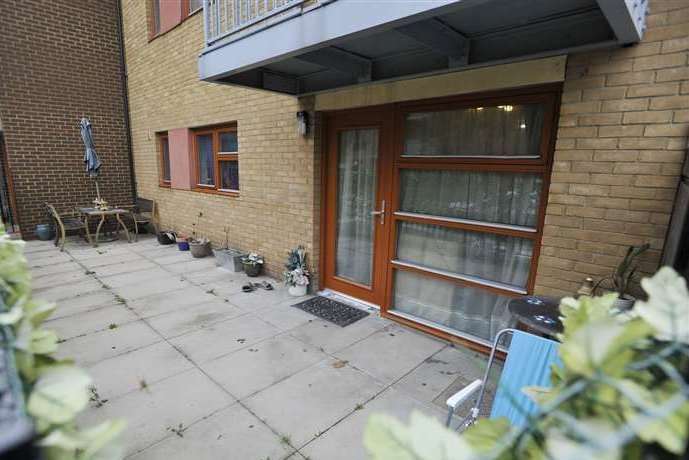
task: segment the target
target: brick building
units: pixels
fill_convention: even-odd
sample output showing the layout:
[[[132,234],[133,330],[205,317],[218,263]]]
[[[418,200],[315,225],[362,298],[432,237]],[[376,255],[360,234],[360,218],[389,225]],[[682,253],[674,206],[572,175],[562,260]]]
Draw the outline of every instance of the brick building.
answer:
[[[133,188],[128,144],[122,57],[120,51],[118,1],[93,2],[61,0],[48,2],[36,0],[24,2],[0,2],[0,9],[0,115],[6,147],[8,173],[12,179],[15,205],[13,211],[24,238],[32,238],[36,224],[48,222],[43,203],[49,202],[62,211],[72,210],[76,206],[88,206],[95,197],[95,185],[86,176],[83,163],[84,149],[79,130],[79,121],[84,115],[90,118],[97,150],[103,164],[100,185],[102,196],[111,203],[131,204]]]
[[[236,32],[205,44],[202,2],[172,1],[148,3],[124,0],[123,11],[135,169],[139,194],[158,201],[163,226],[188,234],[201,211],[200,232],[218,244],[228,226],[231,246],[265,255],[269,273],[279,275],[286,251],[302,243],[308,249],[317,285],[380,306],[386,315],[447,337],[457,335],[484,343],[505,320],[505,298],[524,293],[571,295],[586,276],[607,276],[631,245],[651,243],[641,267],[650,273],[659,266],[689,134],[689,4],[668,0],[651,0],[642,42],[620,47],[622,30],[597,29],[603,16],[615,27],[610,10],[575,12],[562,27],[583,27],[576,20],[587,21],[592,43],[524,58],[375,82],[377,74],[387,76],[410,62],[387,68],[383,58],[362,58],[386,40],[384,29],[377,43],[351,40],[321,53],[295,51],[280,57],[274,38],[297,22],[327,18],[327,10],[347,12],[347,2],[309,2],[294,19],[277,20],[266,12],[269,26]],[[464,140],[487,126],[486,117],[498,117],[504,139],[514,135],[512,145],[501,144],[506,158],[470,161],[426,158],[407,149],[461,148],[462,139],[443,139],[447,132],[462,131]],[[499,215],[506,195],[532,198],[517,205],[522,217],[492,217],[453,210],[463,199],[444,196],[465,179],[462,174],[496,174],[485,180],[498,189],[510,184],[505,196],[489,197],[476,178],[468,190],[482,194],[483,209],[496,202]],[[426,46],[415,60],[422,61],[440,50],[448,48],[410,26],[396,28],[395,45],[405,46],[410,36]],[[205,39],[228,24],[240,24],[248,13],[220,5],[205,24]],[[469,59],[494,56],[476,37]],[[308,134],[298,133],[297,112],[308,116]],[[385,222],[363,217],[369,211],[383,211]],[[350,80],[322,68],[328,66],[356,76]],[[451,16],[445,15],[445,39],[462,41],[447,30]],[[462,60],[451,51],[440,67]],[[509,131],[508,122],[530,134]],[[436,177],[425,177],[423,171],[438,169]],[[486,148],[477,137],[472,148]],[[483,248],[478,256],[465,247]],[[433,213],[422,208],[440,203]],[[438,128],[423,124],[431,117]],[[380,14],[372,2],[370,16]]]
[[[157,201],[161,226],[186,234],[196,231],[218,245],[227,237],[232,247],[265,255],[267,272],[278,277],[288,249],[304,244],[309,253],[315,286],[379,306],[384,315],[449,339],[484,344],[511,320],[505,305],[515,294],[571,295],[586,277],[608,275],[630,245],[651,244],[642,261],[643,272],[652,273],[660,264],[689,136],[689,4],[680,0],[651,0],[647,12],[634,10],[622,0],[560,0],[549,2],[469,2],[398,2],[395,9],[373,1],[364,15],[351,0],[256,2],[217,0],[203,7],[200,0],[121,1],[132,151],[138,195]],[[81,171],[81,143],[74,125],[83,113],[92,117],[97,146],[104,161],[104,190],[110,203],[128,199],[131,189],[115,2],[87,11],[70,3],[55,8],[48,31],[35,37],[24,30],[27,13],[47,22],[37,3],[29,3],[28,12],[1,5],[3,30],[17,30],[1,43],[3,56],[0,106],[22,227],[30,231],[46,195],[70,207],[93,193]],[[50,66],[9,53],[17,49],[46,53]],[[61,47],[72,32],[85,46]],[[26,168],[29,159],[43,165],[43,171]],[[48,145],[51,157],[38,155]],[[47,83],[34,88],[36,77]]]

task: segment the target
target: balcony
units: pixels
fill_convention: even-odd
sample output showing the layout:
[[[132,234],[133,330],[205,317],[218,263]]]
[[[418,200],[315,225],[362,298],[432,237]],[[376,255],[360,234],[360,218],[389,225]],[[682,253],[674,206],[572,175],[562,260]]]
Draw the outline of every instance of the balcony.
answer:
[[[644,27],[648,0],[381,0],[366,2],[359,0],[204,0],[204,13],[206,46],[199,59],[199,75],[203,81],[238,85],[296,95],[304,95],[348,86],[401,79],[587,50],[631,44],[640,41]]]

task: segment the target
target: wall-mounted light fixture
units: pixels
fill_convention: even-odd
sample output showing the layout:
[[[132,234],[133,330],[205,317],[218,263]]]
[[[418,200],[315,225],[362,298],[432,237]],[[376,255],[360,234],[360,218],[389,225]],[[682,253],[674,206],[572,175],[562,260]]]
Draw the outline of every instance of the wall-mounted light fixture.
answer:
[[[308,135],[309,125],[309,115],[307,111],[300,111],[296,113],[297,119],[297,131],[299,135],[304,136]]]

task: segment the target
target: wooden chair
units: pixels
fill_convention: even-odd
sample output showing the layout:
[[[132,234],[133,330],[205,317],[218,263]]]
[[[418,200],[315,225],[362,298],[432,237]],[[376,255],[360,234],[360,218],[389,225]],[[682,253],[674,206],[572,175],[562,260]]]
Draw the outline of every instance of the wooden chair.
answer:
[[[122,209],[130,210],[130,215],[134,223],[135,237],[135,241],[138,241],[139,227],[149,224],[153,226],[156,233],[158,232],[158,228],[156,216],[156,204],[154,200],[137,197],[135,205],[116,206]]]
[[[60,251],[63,251],[67,233],[73,231],[77,231],[86,233],[86,227],[84,221],[80,218],[80,214],[76,211],[59,213],[53,205],[46,203],[45,205],[50,216],[54,222],[55,228],[56,229],[55,246],[60,246]]]

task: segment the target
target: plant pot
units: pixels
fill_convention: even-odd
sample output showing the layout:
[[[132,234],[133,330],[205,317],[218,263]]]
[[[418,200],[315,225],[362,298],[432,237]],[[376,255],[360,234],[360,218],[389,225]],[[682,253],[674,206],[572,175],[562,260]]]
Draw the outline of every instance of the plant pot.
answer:
[[[252,277],[258,277],[261,272],[263,265],[264,264],[257,264],[243,263],[244,272],[245,272],[247,276]]]
[[[52,240],[55,236],[55,233],[53,225],[49,224],[37,224],[36,227],[35,233],[38,239],[42,241]]]
[[[200,258],[205,257],[211,253],[211,249],[210,242],[207,241],[203,242],[199,242],[193,241],[189,243],[189,249],[190,247],[192,257],[196,258]]]
[[[167,233],[165,232],[159,232],[157,235],[157,239],[159,244],[164,245],[170,245],[175,243],[175,239],[169,237]]]
[[[243,264],[241,259],[247,255],[247,254],[235,249],[213,249],[213,253],[216,259],[216,265],[223,268],[236,272],[240,272],[243,271]]]
[[[617,298],[613,304],[612,308],[622,312],[630,310],[633,306],[636,300],[633,296],[628,295],[624,295]]]
[[[178,240],[177,243],[178,249],[181,251],[189,251],[190,247],[189,242],[182,240]]]
[[[290,286],[288,289],[289,294],[296,297],[300,297],[306,295],[307,291],[308,285],[293,285],[295,286]]]

